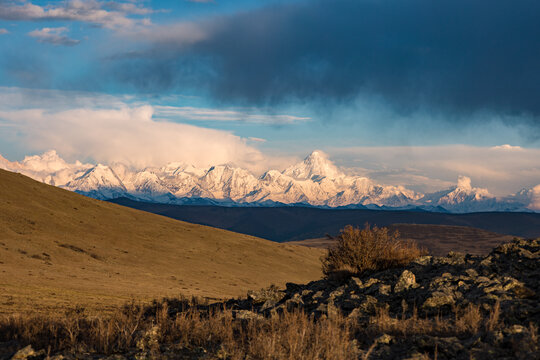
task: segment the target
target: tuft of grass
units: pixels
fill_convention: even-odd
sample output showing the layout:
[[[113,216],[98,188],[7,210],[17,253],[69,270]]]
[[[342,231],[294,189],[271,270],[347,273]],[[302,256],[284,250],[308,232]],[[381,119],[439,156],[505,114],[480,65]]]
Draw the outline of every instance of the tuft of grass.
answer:
[[[483,312],[479,305],[472,304],[462,309],[454,309],[454,314],[453,318],[444,318],[440,316],[436,316],[431,318],[423,318],[419,316],[417,308],[413,308],[410,316],[392,317],[389,313],[388,307],[381,307],[377,309],[375,316],[371,317],[366,331],[374,334],[385,333],[405,337],[413,335],[426,335],[442,337],[455,336],[462,337],[476,335],[484,332],[491,332],[499,329],[504,326],[499,319],[500,313],[500,303],[496,302],[493,306]],[[530,333],[534,335],[534,331]]]
[[[404,266],[420,256],[426,254],[426,251],[418,247],[416,243],[412,241],[401,240],[397,231],[392,233],[386,228],[371,227],[367,224],[363,229],[353,227],[349,225],[345,227],[337,237],[329,237],[335,240],[335,245],[329,248],[327,253],[321,260],[323,273],[327,276],[341,278],[355,275],[359,275],[367,271],[377,271],[391,268]]]
[[[451,337],[465,338],[472,336],[481,336],[504,327],[504,323],[498,319],[500,308],[498,304],[486,310],[475,304],[455,311],[454,316],[425,318],[419,316],[415,306],[408,315],[391,316],[388,306],[380,307],[375,315],[368,319],[347,318],[338,313],[328,317],[315,318],[298,309],[250,319],[240,319],[235,316],[235,311],[220,304],[201,303],[197,298],[160,300],[147,307],[131,302],[109,314],[90,314],[83,308],[45,315],[18,315],[0,316],[0,342],[16,344],[15,350],[31,344],[34,349],[47,349],[51,354],[66,353],[75,355],[85,353],[107,355],[144,351],[152,358],[159,358],[160,353],[169,350],[187,358],[203,349],[209,358],[230,359],[327,359],[331,360],[370,359],[379,344],[377,339],[384,334],[401,339],[417,336]],[[531,324],[524,337],[513,345],[514,354],[538,352],[538,330],[535,324]],[[438,350],[436,345],[423,358],[436,360]]]
[[[321,359],[338,360],[357,359],[359,352],[352,330],[352,322],[339,315],[331,318],[316,320],[299,310],[275,314],[271,317],[248,320],[235,319],[233,311],[227,308],[202,306],[193,301],[182,300],[182,310],[174,314],[167,302],[156,303],[150,308],[131,303],[107,316],[90,316],[83,311],[71,311],[64,314],[31,316],[25,315],[0,317],[0,341],[15,341],[22,346],[30,344],[36,349],[48,349],[52,352],[114,354],[123,353],[133,349],[158,354],[164,345],[181,354],[188,355],[194,349],[204,349],[218,358],[237,359]]]

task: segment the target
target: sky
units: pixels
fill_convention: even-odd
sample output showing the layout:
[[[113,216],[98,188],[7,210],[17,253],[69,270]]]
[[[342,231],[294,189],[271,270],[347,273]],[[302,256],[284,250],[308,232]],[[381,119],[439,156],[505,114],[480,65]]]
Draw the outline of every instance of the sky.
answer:
[[[203,166],[231,162],[259,174],[269,168],[282,169],[317,149],[325,151],[338,166],[386,184],[407,186],[418,191],[431,191],[452,186],[460,175],[471,177],[474,186],[487,187],[494,195],[505,195],[540,184],[540,2],[533,0],[438,0],[287,0],[138,1],[86,0],[44,1],[0,0],[0,154],[13,161],[54,148],[65,159],[108,163],[122,161],[138,168],[177,160]]]

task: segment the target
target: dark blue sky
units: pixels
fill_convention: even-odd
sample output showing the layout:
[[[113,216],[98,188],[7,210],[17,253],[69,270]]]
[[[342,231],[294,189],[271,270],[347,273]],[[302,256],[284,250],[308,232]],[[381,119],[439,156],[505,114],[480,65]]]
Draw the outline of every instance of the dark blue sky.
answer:
[[[394,0],[228,1],[107,1],[93,0],[39,1],[0,0],[0,85],[2,92],[20,100],[3,103],[3,122],[11,125],[14,111],[42,110],[51,115],[77,107],[95,111],[109,108],[151,106],[153,120],[187,124],[234,134],[262,152],[289,156],[304,154],[315,148],[344,149],[366,146],[434,146],[462,144],[487,148],[504,144],[536,149],[540,144],[540,3],[532,0]],[[5,137],[0,144],[0,153],[16,156],[47,147],[46,141],[41,146],[18,145]]]

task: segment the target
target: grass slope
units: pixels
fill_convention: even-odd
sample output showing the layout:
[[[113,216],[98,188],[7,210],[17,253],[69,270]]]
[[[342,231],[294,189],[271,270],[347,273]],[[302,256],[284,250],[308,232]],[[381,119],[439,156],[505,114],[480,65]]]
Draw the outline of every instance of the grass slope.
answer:
[[[280,244],[246,235],[180,221],[89,198],[35,181],[22,175],[0,170],[0,312],[26,311],[32,309],[42,310],[79,305],[94,309],[111,308],[132,298],[143,300],[182,294],[218,298],[237,296],[249,289],[255,289],[273,284],[283,285],[285,281],[306,282],[320,277],[320,250],[286,244]]]
[[[398,230],[402,239],[415,240],[419,246],[428,249],[431,254],[438,256],[444,256],[451,251],[481,255],[485,255],[493,248],[505,242],[511,241],[514,237],[509,235],[504,235],[476,228],[461,226],[437,225],[415,224],[396,224],[389,226],[391,231]],[[293,244],[306,246],[314,248],[328,248],[334,241],[327,238],[317,238],[299,241],[289,242],[289,244]]]

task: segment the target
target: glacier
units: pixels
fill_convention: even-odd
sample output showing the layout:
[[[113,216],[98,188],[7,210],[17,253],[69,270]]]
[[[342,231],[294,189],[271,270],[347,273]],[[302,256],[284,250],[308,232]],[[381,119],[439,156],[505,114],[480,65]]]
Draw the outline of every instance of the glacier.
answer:
[[[495,198],[486,189],[473,187],[469,177],[459,176],[456,186],[429,194],[421,194],[402,186],[380,185],[367,177],[344,174],[323,151],[314,151],[302,161],[282,171],[270,170],[257,177],[247,170],[230,165],[217,165],[201,169],[186,163],[170,163],[161,167],[151,167],[137,170],[120,163],[109,164],[67,163],[53,149],[40,155],[28,156],[19,162],[12,162],[0,156],[0,168],[21,173],[39,181],[101,200],[108,200],[121,197],[142,201],[176,204],[206,204],[230,206],[268,206],[291,205],[399,210],[418,210],[459,213],[494,211],[540,211],[540,185],[527,189],[523,189],[514,195],[503,198]]]

